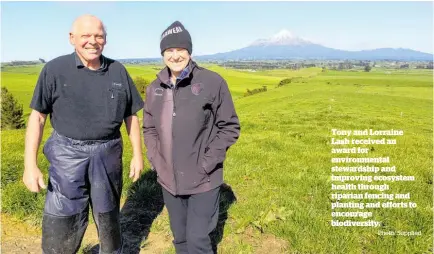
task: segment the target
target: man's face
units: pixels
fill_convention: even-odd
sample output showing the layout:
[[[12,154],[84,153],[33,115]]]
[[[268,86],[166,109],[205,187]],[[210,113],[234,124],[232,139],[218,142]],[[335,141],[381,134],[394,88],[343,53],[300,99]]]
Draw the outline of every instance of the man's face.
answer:
[[[183,71],[187,65],[191,57],[187,50],[182,48],[167,48],[163,53],[163,58],[164,62],[172,72],[178,73]]]
[[[102,23],[98,19],[94,18],[86,18],[78,21],[72,33],[70,33],[70,41],[72,45],[74,45],[76,51],[80,57],[82,61],[91,62],[98,61],[103,51],[104,47],[106,43],[106,37],[104,29]]]

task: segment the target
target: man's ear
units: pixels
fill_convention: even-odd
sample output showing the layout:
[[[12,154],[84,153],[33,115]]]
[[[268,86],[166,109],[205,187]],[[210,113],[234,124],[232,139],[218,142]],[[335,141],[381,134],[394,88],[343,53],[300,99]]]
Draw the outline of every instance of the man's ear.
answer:
[[[69,33],[69,40],[71,45],[75,45],[74,40],[74,35],[71,33]]]

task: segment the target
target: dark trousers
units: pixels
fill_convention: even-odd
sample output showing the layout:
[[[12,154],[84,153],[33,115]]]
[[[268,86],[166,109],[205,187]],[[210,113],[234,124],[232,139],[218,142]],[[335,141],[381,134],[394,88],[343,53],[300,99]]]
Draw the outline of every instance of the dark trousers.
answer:
[[[209,235],[215,228],[218,222],[219,208],[219,201],[220,193],[218,188],[203,193],[181,196],[174,196],[168,192],[163,187],[163,196],[165,204],[168,210],[171,228],[174,238],[173,242],[177,254],[212,254],[213,250],[211,240]]]
[[[93,215],[97,227],[100,243],[100,253],[120,253],[122,244],[119,217],[119,209],[122,184],[122,154],[123,150],[121,138],[97,141],[79,141],[62,136],[54,131],[44,146],[44,153],[50,163],[48,187],[44,211],[42,227],[42,248],[44,254],[67,254],[76,253],[80,247],[88,222],[89,203],[92,207]]]

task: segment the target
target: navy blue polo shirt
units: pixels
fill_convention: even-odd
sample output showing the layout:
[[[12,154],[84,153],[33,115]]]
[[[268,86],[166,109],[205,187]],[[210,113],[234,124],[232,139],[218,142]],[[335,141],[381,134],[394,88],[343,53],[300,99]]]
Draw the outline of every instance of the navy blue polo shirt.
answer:
[[[120,136],[120,128],[124,119],[143,108],[143,101],[129,74],[123,65],[114,60],[101,56],[101,67],[97,70],[91,70],[83,65],[75,52],[68,55],[61,56],[46,63],[39,76],[34,92],[30,107],[41,113],[49,114],[52,126],[59,133],[68,137],[80,140],[91,140],[112,139]]]

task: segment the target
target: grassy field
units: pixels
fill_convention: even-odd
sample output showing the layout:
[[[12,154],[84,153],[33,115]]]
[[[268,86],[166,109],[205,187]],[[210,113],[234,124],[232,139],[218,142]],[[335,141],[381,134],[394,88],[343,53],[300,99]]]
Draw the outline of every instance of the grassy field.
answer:
[[[433,123],[433,72],[426,70],[392,71],[374,68],[371,72],[322,71],[317,68],[297,70],[276,70],[257,72],[238,71],[215,66],[208,67],[224,76],[230,86],[242,127],[239,141],[229,151],[225,166],[225,181],[228,186],[223,196],[218,233],[215,238],[219,244],[220,253],[432,253],[433,231],[432,207]],[[371,209],[359,210],[373,212],[372,218],[334,218],[340,220],[373,220],[383,222],[379,228],[365,227],[331,227],[331,193],[362,193],[366,191],[331,191],[331,176],[331,157],[346,157],[346,154],[331,154],[331,140],[332,136],[331,129],[355,130],[372,129],[377,130],[398,129],[404,131],[404,135],[396,137],[397,145],[358,145],[370,149],[367,157],[389,156],[391,161],[388,165],[397,167],[396,173],[381,173],[381,175],[410,175],[416,177],[414,182],[387,182],[391,188],[384,193],[411,193],[410,201],[418,203],[415,209]],[[147,170],[137,184],[131,184],[126,169],[124,174],[125,184],[123,198],[124,206],[122,210],[125,235],[132,240],[129,244],[152,249],[154,245],[147,240],[141,244],[143,238],[159,236],[166,241],[167,246],[161,248],[161,253],[173,253],[167,215],[161,202],[161,194],[153,174]],[[33,195],[25,189],[21,181],[23,168],[24,130],[1,131],[2,147],[1,175],[2,195],[2,213],[6,213],[32,224],[39,225],[43,207],[44,194]],[[23,103],[26,115],[30,112],[28,107],[40,67],[28,67],[3,69],[1,82]],[[158,70],[158,66],[127,66],[130,74],[152,80]],[[421,236],[380,236],[377,231],[421,231]],[[246,97],[241,96],[249,89],[259,88],[265,85],[269,91]],[[124,169],[128,167],[131,156],[129,141],[125,139]],[[281,79],[302,77],[296,81],[281,87],[276,87]],[[46,175],[48,166],[44,156],[39,154],[39,165]],[[47,139],[51,131],[51,125],[46,126],[43,141]],[[335,175],[360,175],[357,173],[335,173]],[[354,209],[343,209],[339,211],[357,211]],[[340,202],[361,201],[356,199]]]

